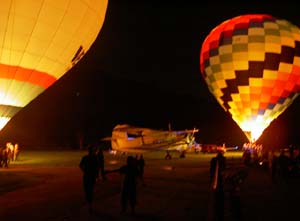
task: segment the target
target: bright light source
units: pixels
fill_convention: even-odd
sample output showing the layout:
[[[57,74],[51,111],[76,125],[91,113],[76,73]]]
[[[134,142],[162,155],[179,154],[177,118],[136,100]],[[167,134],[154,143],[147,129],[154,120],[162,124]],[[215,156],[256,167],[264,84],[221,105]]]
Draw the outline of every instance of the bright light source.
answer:
[[[241,122],[239,125],[246,135],[247,137],[250,142],[255,142],[261,135],[265,129],[266,128],[268,127],[271,121],[272,120],[264,120],[262,117],[258,116],[257,118],[249,121]]]
[[[0,117],[0,130],[5,126],[10,119],[11,118],[4,117]]]

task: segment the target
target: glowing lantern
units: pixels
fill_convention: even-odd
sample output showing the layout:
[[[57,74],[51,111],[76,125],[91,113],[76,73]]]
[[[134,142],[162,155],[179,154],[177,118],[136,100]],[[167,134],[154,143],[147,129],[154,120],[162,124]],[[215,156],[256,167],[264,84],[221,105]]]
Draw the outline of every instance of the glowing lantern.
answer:
[[[0,13],[0,129],[2,129],[6,124],[17,112],[45,90],[76,64],[89,49],[97,37],[104,22],[108,0],[1,0]]]
[[[212,30],[203,43],[200,56],[200,65],[202,74],[211,92],[224,109],[230,113],[233,119],[245,133],[250,141],[252,142],[259,138],[265,128],[287,108],[299,94],[300,78],[300,31],[298,27],[283,19],[274,18],[273,16],[262,14],[250,14],[236,17],[224,22]]]

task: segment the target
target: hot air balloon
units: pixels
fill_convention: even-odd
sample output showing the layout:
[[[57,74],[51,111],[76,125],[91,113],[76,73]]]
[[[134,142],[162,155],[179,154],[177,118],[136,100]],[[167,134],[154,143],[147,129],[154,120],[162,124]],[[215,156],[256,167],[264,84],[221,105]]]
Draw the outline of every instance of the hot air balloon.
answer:
[[[25,106],[54,83],[76,64],[84,55],[89,49],[97,37],[103,25],[109,0],[1,0],[0,13],[0,131],[7,123],[19,110]]]
[[[300,31],[298,27],[286,20],[277,18],[267,14],[248,14],[235,17],[223,22],[212,30],[203,42],[200,54],[200,67],[202,75],[206,82],[210,91],[214,96],[222,107],[230,114],[232,118],[244,132],[248,138],[250,142],[255,142],[274,119],[276,119],[295,99],[299,94],[300,90]]]

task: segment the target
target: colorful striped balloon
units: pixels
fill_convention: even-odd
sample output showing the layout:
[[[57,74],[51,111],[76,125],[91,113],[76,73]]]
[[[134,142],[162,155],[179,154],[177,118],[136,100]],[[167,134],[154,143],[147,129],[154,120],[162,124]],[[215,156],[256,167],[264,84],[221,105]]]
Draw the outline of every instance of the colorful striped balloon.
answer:
[[[203,42],[200,55],[200,64],[201,72],[208,86],[210,91],[225,110],[229,112],[234,120],[246,134],[250,142],[257,140],[267,126],[288,107],[299,94],[300,90],[300,32],[299,28],[288,21],[283,19],[279,19],[267,14],[249,14],[232,18],[224,22],[213,29]]]
[[[104,22],[108,0],[1,0],[0,13],[0,129],[2,129],[6,124],[17,112],[45,90],[75,65],[89,49],[98,35]]]

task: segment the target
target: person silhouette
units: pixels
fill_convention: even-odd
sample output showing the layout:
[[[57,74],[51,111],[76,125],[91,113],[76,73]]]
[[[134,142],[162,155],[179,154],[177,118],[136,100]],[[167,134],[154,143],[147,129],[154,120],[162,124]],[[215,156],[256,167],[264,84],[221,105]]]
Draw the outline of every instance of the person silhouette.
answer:
[[[83,186],[86,202],[87,200],[89,211],[89,213],[92,213],[93,211],[94,189],[95,185],[99,172],[99,162],[96,154],[97,150],[98,149],[93,146],[89,146],[88,149],[88,154],[82,157],[80,162],[79,165],[80,168],[83,173]]]
[[[172,157],[168,149],[166,152],[165,159],[168,160],[172,159]]]
[[[145,185],[144,180],[144,173],[145,161],[143,155],[144,154],[140,154],[139,159],[138,157],[137,163],[140,175],[140,179],[141,179],[143,185]]]
[[[131,209],[131,214],[135,214],[135,208],[137,200],[137,194],[136,190],[137,182],[137,177],[138,179],[140,173],[139,172],[137,164],[137,160],[132,156],[128,156],[126,161],[126,165],[121,166],[119,169],[113,170],[108,171],[110,170],[105,171],[106,175],[107,173],[118,172],[124,175],[123,182],[122,181],[121,200],[121,214],[125,213],[126,211],[128,206],[128,202],[129,202]]]
[[[106,179],[104,169],[105,164],[104,157],[103,149],[100,146],[97,151],[97,156],[99,163],[99,169],[98,180],[100,177],[101,176],[102,181],[105,181]]]
[[[226,167],[226,159],[223,154],[223,151],[218,151],[217,155],[211,159],[210,164],[210,184],[212,191],[213,189],[214,200],[215,220],[218,221],[223,221],[224,219],[224,180],[223,173]]]
[[[288,180],[289,176],[289,172],[290,160],[288,156],[286,155],[284,150],[281,150],[280,154],[278,158],[279,172],[279,177],[281,182],[286,183]]]

